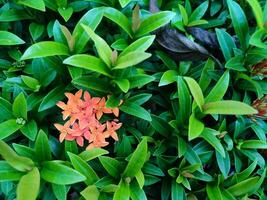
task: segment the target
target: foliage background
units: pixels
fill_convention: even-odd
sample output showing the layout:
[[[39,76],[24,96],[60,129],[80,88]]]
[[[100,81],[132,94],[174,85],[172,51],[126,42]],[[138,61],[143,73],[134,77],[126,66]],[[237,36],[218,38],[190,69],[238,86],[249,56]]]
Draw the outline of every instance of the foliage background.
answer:
[[[82,199],[111,199],[122,200],[130,198],[134,200],[147,199],[209,199],[213,200],[226,199],[265,199],[266,151],[266,102],[267,84],[265,79],[267,51],[266,40],[267,2],[263,0],[184,1],[172,0],[158,2],[161,11],[153,13],[156,9],[149,10],[149,2],[145,0],[136,1],[126,0],[91,0],[86,1],[74,0],[18,0],[10,1],[0,0],[0,85],[1,89],[0,106],[0,153],[3,158],[0,162],[0,194],[2,199]],[[122,99],[120,120],[124,125],[119,131],[119,142],[112,142],[107,148],[86,151],[74,142],[59,143],[58,138],[59,132],[54,128],[53,123],[62,122],[60,111],[56,106],[57,101],[64,100],[64,92],[75,92],[81,88],[89,91],[93,96],[111,96],[106,104],[110,107],[117,107]],[[254,109],[249,106],[254,103]]]

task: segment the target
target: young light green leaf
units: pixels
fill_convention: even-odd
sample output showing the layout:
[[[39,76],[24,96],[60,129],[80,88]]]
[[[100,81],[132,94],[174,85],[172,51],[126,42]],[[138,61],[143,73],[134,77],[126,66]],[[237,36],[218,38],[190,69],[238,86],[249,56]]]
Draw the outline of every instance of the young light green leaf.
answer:
[[[177,80],[177,76],[180,74],[175,70],[169,70],[165,72],[164,72],[160,80],[159,85],[160,87],[163,86],[170,84],[176,81]]]
[[[31,46],[26,50],[21,58],[21,60],[24,60],[36,58],[46,57],[50,56],[69,55],[69,51],[68,47],[62,44],[57,42],[48,41],[44,41],[42,42],[41,42],[34,44]]]
[[[64,60],[63,63],[69,65],[85,69],[92,71],[97,72],[104,75],[109,76],[110,76],[110,71],[106,64],[100,59],[96,57],[90,55],[80,54],[76,54],[78,55],[74,55]]]
[[[120,55],[121,56],[125,55],[131,52],[143,52],[147,50],[152,44],[155,39],[155,35],[149,35],[151,36],[146,36],[139,39],[134,42],[124,49]]]
[[[202,109],[203,104],[204,106],[204,97],[201,89],[198,83],[192,78],[188,77],[184,77],[185,81],[186,81],[192,95],[196,103],[200,109],[201,111]]]
[[[45,8],[45,4],[44,0],[18,0],[16,3],[27,6],[28,7],[39,10],[44,12],[46,10]]]
[[[208,95],[205,99],[205,103],[213,102],[216,101],[220,101],[222,99],[226,92],[228,88],[229,84],[230,74],[229,76],[229,71],[227,70],[218,81],[214,87],[212,89]]]
[[[20,156],[17,155],[16,152],[3,141],[0,140],[0,149],[1,149],[0,153],[4,160],[6,160],[9,165],[15,169],[19,171],[20,171],[24,172],[32,170],[34,166],[34,164],[32,160],[28,158]]]
[[[133,34],[132,32],[131,25],[128,19],[123,13],[118,10],[114,8],[109,7],[105,7],[104,9],[103,7],[104,16],[109,19],[118,24],[131,38]]]
[[[21,178],[18,184],[16,194],[17,192],[17,200],[35,200],[37,197],[39,192],[40,182],[40,175],[39,171],[37,167],[34,167],[33,169]]]
[[[83,199],[90,200],[98,200],[100,195],[100,193],[96,186],[95,185],[91,185],[87,187],[82,191],[81,190],[81,195],[85,198]]]
[[[122,69],[136,65],[142,62],[148,58],[152,56],[151,55],[150,53],[140,52],[131,52],[122,56],[119,56],[117,61],[115,65],[116,66],[112,68],[114,69]]]
[[[251,7],[255,16],[257,23],[258,27],[261,29],[263,29],[264,25],[263,16],[263,12],[260,4],[258,0],[247,0],[247,1]]]
[[[82,153],[79,154],[79,158],[80,157],[87,162],[96,158],[100,156],[105,155],[109,153],[108,151],[101,148],[96,148],[88,150],[82,152]]]
[[[119,0],[121,7],[123,8],[131,2],[133,0]]]
[[[130,195],[130,191],[129,184],[124,181],[122,178],[118,186],[118,188],[115,192],[114,195],[113,200],[129,200]]]
[[[126,167],[126,168],[123,173],[123,177],[130,177],[130,178],[134,177],[143,166],[146,160],[147,154],[147,140],[145,137],[138,145],[136,149],[133,153]]]
[[[129,80],[125,79],[117,79],[113,80],[124,93],[127,93],[130,87],[130,83]]]
[[[189,22],[193,22],[194,21],[199,20],[203,17],[207,10],[209,5],[209,1],[206,1],[204,2],[197,7],[190,16],[189,18]]]
[[[112,63],[111,59],[112,57],[112,50],[106,42],[105,40],[104,40],[96,34],[94,32],[90,27],[83,24],[81,25],[86,32],[93,41],[96,47],[98,53],[100,57],[106,64],[106,65],[110,67]]]
[[[22,119],[27,120],[27,104],[26,99],[23,93],[20,93],[15,99],[12,106],[13,115],[17,118],[24,118]]]
[[[15,34],[5,31],[0,31],[0,46],[13,45],[17,45],[24,44],[25,42],[17,36]]]
[[[192,113],[189,119],[189,125],[188,136],[189,140],[192,140],[198,137],[199,137],[204,129],[204,125],[203,122],[202,122],[195,117],[195,113]]]
[[[184,25],[187,25],[188,23],[188,15],[186,10],[183,6],[179,4],[178,6],[179,8],[180,13],[182,17]]]
[[[148,17],[144,20],[141,22],[139,30],[136,34],[136,37],[139,37],[149,33],[165,25],[170,22],[170,21],[175,15],[175,13],[168,11],[163,11],[156,13]]]
[[[267,143],[265,141],[257,140],[246,140],[241,142],[237,145],[242,149],[267,149]]]
[[[76,170],[86,177],[86,180],[83,181],[88,185],[94,184],[95,182],[99,180],[98,176],[97,175],[90,165],[88,163],[78,156],[72,153],[68,152],[68,154],[70,158],[72,164]]]
[[[259,112],[250,106],[242,102],[234,101],[230,100],[226,100],[224,101],[220,101],[208,103],[203,106],[204,115],[205,114],[213,114],[232,115],[249,115],[256,114]]]
[[[86,180],[86,177],[77,171],[60,163],[56,161],[47,161],[43,163],[43,166],[41,172],[41,178],[48,182],[60,185],[65,185],[77,183]]]

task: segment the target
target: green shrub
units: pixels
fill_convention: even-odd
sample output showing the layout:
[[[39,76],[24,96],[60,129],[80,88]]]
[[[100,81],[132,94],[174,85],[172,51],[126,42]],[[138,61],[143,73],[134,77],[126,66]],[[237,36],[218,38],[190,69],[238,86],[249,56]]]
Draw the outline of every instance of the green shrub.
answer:
[[[135,200],[153,200],[208,199],[212,200],[259,199],[267,198],[265,188],[266,167],[267,95],[267,0],[228,0],[222,1],[158,0],[15,0],[11,1],[1,0],[0,17],[0,156],[0,199],[32,200],[38,199]]]

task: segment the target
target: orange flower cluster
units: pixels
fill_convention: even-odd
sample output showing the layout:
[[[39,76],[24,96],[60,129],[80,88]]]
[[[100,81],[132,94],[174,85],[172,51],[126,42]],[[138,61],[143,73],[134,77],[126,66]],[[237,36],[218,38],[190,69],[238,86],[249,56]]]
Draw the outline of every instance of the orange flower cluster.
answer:
[[[106,98],[92,97],[86,90],[83,95],[83,90],[79,90],[77,93],[73,94],[69,93],[64,93],[68,99],[68,103],[61,102],[61,101],[57,103],[57,106],[61,108],[63,116],[63,120],[67,120],[64,125],[58,124],[53,124],[60,132],[59,139],[61,143],[64,140],[72,141],[75,140],[79,146],[84,146],[84,139],[90,143],[87,149],[106,147],[109,143],[105,139],[111,137],[117,141],[118,137],[116,132],[122,125],[122,123],[118,123],[117,119],[103,123],[99,121],[103,114],[114,114],[117,118],[119,115],[119,108],[106,108]]]

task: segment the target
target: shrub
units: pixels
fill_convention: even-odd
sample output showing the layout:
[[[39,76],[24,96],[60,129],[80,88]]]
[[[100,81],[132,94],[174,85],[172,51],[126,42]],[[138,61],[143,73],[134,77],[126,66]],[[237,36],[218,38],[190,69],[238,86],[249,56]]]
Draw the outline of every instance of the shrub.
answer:
[[[0,17],[0,70],[0,85],[1,89],[0,106],[0,181],[1,199],[33,200],[38,199],[134,200],[203,199],[217,200],[232,199],[265,199],[266,155],[267,84],[266,80],[267,62],[266,26],[267,20],[267,2],[263,0],[232,1],[209,1],[103,0],[19,0],[7,1],[1,0]]]

